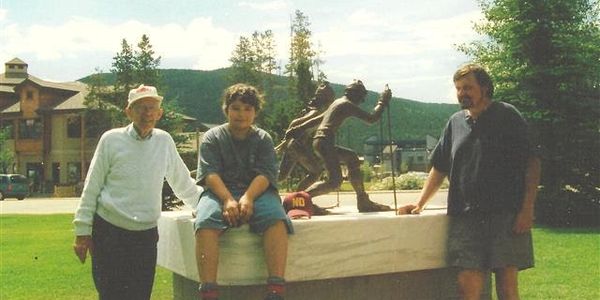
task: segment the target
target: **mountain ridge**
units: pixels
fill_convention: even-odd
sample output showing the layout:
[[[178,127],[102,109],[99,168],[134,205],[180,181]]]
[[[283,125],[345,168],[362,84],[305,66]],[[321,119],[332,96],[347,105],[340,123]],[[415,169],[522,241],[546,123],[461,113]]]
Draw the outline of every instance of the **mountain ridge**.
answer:
[[[221,110],[220,100],[222,92],[230,83],[227,78],[228,68],[224,68],[209,71],[182,69],[159,69],[163,87],[161,92],[165,98],[165,102],[175,102],[183,114],[189,115],[206,124],[219,124],[224,122],[225,118]],[[396,141],[408,139],[424,139],[426,135],[438,137],[450,116],[460,109],[457,104],[429,103],[397,97],[393,97],[390,103],[390,111],[392,134],[392,140]],[[387,111],[382,118],[381,125],[374,124],[370,126],[354,118],[349,118],[338,131],[337,140],[338,144],[348,147],[362,154],[364,140],[368,138],[375,136],[384,141],[389,141]],[[274,86],[287,97],[287,78],[283,76],[271,75]],[[368,91],[366,101],[360,106],[368,111],[372,110],[378,98],[378,92]],[[345,85],[335,83],[331,83],[337,98],[342,96]],[[101,74],[108,85],[114,83],[114,74],[105,73]],[[278,101],[284,99],[272,99],[266,94],[267,106],[270,101]],[[91,75],[79,80],[89,84]],[[383,138],[379,137],[383,131]]]

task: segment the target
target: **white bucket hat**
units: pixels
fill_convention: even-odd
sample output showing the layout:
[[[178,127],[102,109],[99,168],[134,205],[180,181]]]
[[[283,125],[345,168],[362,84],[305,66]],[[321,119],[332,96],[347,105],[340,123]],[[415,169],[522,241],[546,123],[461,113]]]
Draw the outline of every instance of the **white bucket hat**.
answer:
[[[151,98],[159,101],[160,102],[162,101],[163,97],[158,95],[157,90],[154,86],[146,86],[142,84],[139,87],[134,89],[130,90],[128,97],[128,107],[129,107],[136,101],[145,98]]]

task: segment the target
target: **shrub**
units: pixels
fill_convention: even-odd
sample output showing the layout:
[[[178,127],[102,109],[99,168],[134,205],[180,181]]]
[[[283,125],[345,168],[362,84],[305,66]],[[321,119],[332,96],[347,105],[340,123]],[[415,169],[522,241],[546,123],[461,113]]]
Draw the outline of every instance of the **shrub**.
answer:
[[[370,182],[372,178],[373,172],[372,168],[369,164],[369,163],[365,161],[360,167],[360,170],[362,174],[363,180],[365,182]]]
[[[598,192],[586,193],[578,191],[567,186],[556,192],[551,192],[543,187],[538,194],[535,211],[536,215],[536,223],[552,226],[563,227],[574,227],[587,226],[596,227],[600,226],[600,197]]]
[[[396,177],[395,176],[396,189],[403,190],[418,190],[422,189],[427,177],[427,173],[415,172],[409,172]],[[389,190],[393,189],[393,181],[391,176],[384,178],[378,182],[372,184],[370,189],[377,190]],[[446,178],[440,187],[443,189],[448,188],[448,182]]]

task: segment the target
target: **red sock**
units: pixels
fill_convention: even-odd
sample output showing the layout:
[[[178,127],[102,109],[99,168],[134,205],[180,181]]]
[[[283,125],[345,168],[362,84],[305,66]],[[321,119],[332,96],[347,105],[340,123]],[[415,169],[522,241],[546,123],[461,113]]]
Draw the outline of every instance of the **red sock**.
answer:
[[[269,293],[272,293],[277,294],[282,296],[285,295],[285,285],[283,284],[278,284],[270,283],[267,285],[267,289]]]
[[[205,290],[200,290],[200,293],[202,300],[217,300],[218,298],[218,289],[207,289]]]

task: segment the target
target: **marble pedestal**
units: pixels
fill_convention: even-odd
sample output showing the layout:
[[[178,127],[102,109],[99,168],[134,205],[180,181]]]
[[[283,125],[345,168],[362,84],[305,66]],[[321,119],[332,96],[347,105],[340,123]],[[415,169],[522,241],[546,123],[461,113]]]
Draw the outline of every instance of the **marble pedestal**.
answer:
[[[295,234],[290,236],[286,274],[288,300],[301,299],[456,299],[455,271],[445,267],[445,254],[447,219],[444,210],[425,211],[422,215],[395,216],[393,212],[358,213],[349,208],[342,207],[334,210],[334,214],[326,216],[316,216],[309,220],[294,220]],[[221,294],[220,299],[261,299],[264,295],[264,283],[267,276],[261,238],[249,232],[247,225],[227,231],[220,239],[221,250],[218,277]],[[159,222],[158,265],[173,271],[174,299],[197,299],[198,276],[195,257],[195,244],[191,211],[164,212]]]

